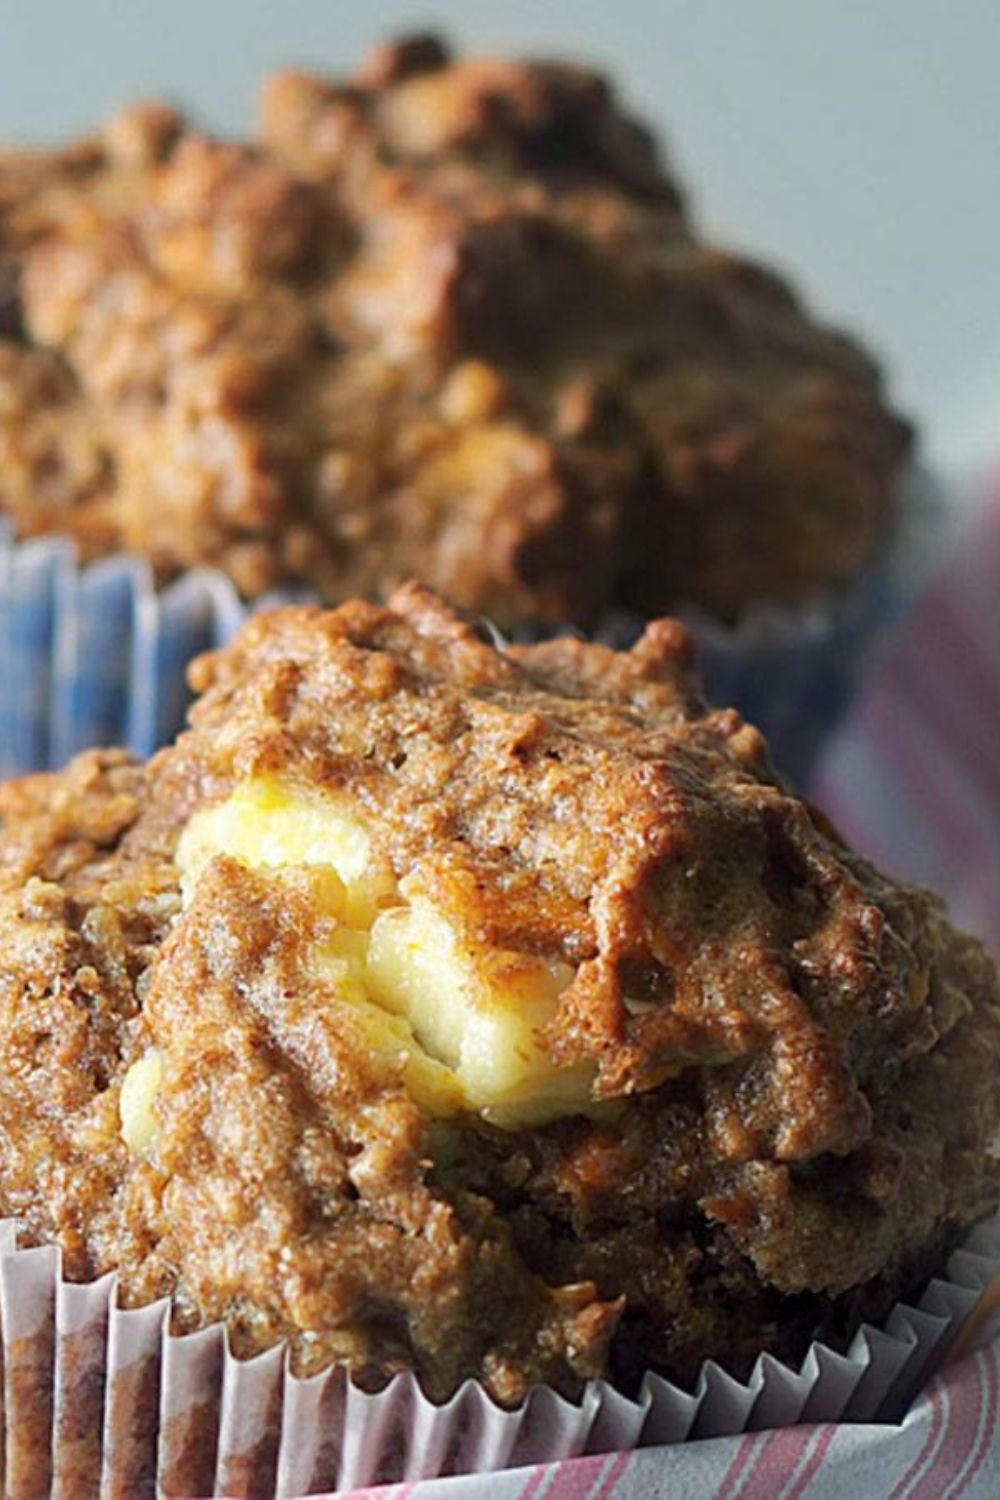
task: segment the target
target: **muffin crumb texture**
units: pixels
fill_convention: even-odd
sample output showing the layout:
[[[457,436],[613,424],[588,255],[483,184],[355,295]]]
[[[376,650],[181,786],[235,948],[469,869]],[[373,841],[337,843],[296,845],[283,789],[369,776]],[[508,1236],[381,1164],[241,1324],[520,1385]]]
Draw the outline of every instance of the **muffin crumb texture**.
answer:
[[[411,575],[500,623],[591,624],[610,607],[654,615],[687,600],[730,619],[759,599],[795,601],[855,578],[887,540],[909,430],[885,405],[876,368],[853,343],[813,322],[779,276],[703,241],[648,132],[624,113],[601,75],[569,64],[452,58],[442,44],[422,36],[380,48],[355,77],[340,81],[286,71],[265,84],[257,138],[244,144],[211,138],[162,105],[137,105],[65,149],[0,152],[0,509],[20,536],[69,533],[87,559],[123,549],[149,556],[160,580],[202,563],[223,567],[246,598],[286,583],[306,583],[328,601],[384,594]]]
[[[631,1392],[646,1368],[688,1382],[708,1356],[742,1373],[762,1348],[796,1359],[816,1332],[844,1332],[915,1285],[962,1230],[997,1204],[1000,1187],[988,1146],[1000,1124],[1000,1001],[995,970],[979,945],[951,929],[935,896],[882,878],[773,775],[761,736],[732,710],[706,710],[692,679],[688,636],[672,621],[656,622],[627,654],[569,639],[499,650],[426,591],[409,585],[386,607],[294,608],[254,618],[231,646],[196,663],[192,729],[145,766],[118,752],[89,752],[60,772],[7,783],[0,795],[0,1210],[21,1220],[29,1242],[60,1244],[67,1275],[81,1281],[116,1267],[127,1305],[172,1293],[178,1331],[224,1319],[241,1356],[288,1338],[300,1372],[341,1361],[369,1388],[408,1368],[440,1399],[473,1376],[506,1404],[540,1381],[572,1395],[598,1375]]]

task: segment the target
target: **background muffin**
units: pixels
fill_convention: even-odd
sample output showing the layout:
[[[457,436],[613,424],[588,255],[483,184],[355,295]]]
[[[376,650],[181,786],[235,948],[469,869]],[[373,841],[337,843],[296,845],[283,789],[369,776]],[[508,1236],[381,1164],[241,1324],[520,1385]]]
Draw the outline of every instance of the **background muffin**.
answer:
[[[709,696],[739,706],[768,732],[781,765],[800,775],[849,692],[868,638],[897,607],[911,564],[895,544],[910,431],[884,403],[876,368],[857,346],[813,321],[778,275],[703,241],[645,129],[624,114],[602,76],[573,65],[452,58],[436,39],[418,36],[380,49],[346,82],[287,72],[265,86],[259,140],[241,144],[206,137],[164,106],[138,106],[68,149],[0,155],[0,515],[9,532],[0,598],[14,670],[0,735],[0,767],[27,769],[118,738],[145,754],[181,727],[185,660],[226,637],[247,602],[303,587],[324,600],[381,595],[412,575],[520,637],[580,627],[620,644],[662,611],[685,612],[698,637]],[[70,538],[83,562],[124,554],[145,561],[82,586],[61,551],[42,577],[43,550],[13,546],[32,537]],[[155,585],[194,579],[180,606],[154,591]]]
[[[343,1360],[364,1381],[413,1368],[436,1399],[472,1375],[505,1403],[539,1380],[569,1393],[604,1372],[629,1392],[645,1368],[689,1380],[707,1356],[744,1370],[761,1349],[798,1354],[818,1328],[884,1306],[930,1271],[952,1238],[998,1202],[997,1167],[986,1148],[996,1129],[1000,1006],[995,970],[979,945],[953,932],[932,895],[882,879],[772,777],[760,735],[730,710],[706,711],[690,679],[684,631],[661,621],[627,654],[566,640],[498,652],[430,596],[409,590],[387,610],[364,604],[259,617],[229,650],[200,663],[192,732],[144,768],[117,754],[84,756],[62,773],[10,784],[0,793],[3,1109],[0,1209],[62,1247],[67,1274],[80,1280],[115,1266],[131,1302],[173,1293],[177,1328],[225,1319],[242,1354],[289,1337],[301,1369]]]
[[[600,75],[565,65],[451,59],[439,42],[422,37],[386,47],[345,83],[302,74],[279,75],[265,88],[260,141],[241,145],[209,139],[163,108],[140,108],[114,120],[96,137],[60,152],[8,155],[0,166],[3,249],[9,285],[3,363],[0,500],[22,535],[65,530],[93,557],[118,548],[148,553],[163,576],[203,562],[223,567],[246,597],[294,579],[330,598],[377,593],[413,574],[499,623],[590,624],[613,604],[651,614],[695,602],[728,619],[759,599],[796,600],[854,577],[888,536],[907,429],[884,405],[875,368],[856,346],[814,324],[779,277],[702,242],[646,131],[623,114]]]

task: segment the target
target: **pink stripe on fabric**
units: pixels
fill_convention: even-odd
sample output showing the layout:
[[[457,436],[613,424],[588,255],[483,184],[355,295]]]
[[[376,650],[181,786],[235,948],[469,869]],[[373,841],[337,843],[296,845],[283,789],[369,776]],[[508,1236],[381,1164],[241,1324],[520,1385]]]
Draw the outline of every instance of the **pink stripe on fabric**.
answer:
[[[741,1484],[734,1493],[744,1500],[773,1500],[784,1484],[797,1469],[812,1441],[816,1430],[814,1426],[801,1426],[771,1432],[761,1445],[755,1460]]]
[[[941,1457],[951,1440],[951,1431],[954,1418],[953,1387],[950,1382],[940,1381],[939,1388],[941,1403],[941,1421],[935,1446],[929,1454],[923,1469],[906,1492],[906,1500],[940,1500],[942,1484],[942,1479],[939,1468]]]
[[[980,1471],[996,1440],[997,1434],[998,1388],[998,1374],[996,1346],[990,1346],[984,1353],[985,1371],[987,1387],[987,1399],[985,1416],[978,1443],[961,1489],[954,1489],[955,1500],[972,1482]]]
[[[985,1404],[985,1393],[979,1356],[968,1362],[968,1374],[964,1369],[961,1378],[948,1381],[948,1416],[941,1443],[931,1466],[913,1490],[913,1500],[941,1500],[947,1481],[961,1474],[976,1446]]]
[[[893,703],[872,698],[863,710],[887,748],[879,749],[883,761],[892,767],[913,808],[914,825],[925,848],[934,850],[935,873],[932,883],[947,890],[963,924],[976,931],[1000,954],[1000,866],[996,858],[997,841],[994,822],[984,810],[982,797],[977,797],[931,724],[908,721],[905,700],[893,713]]]
[[[993,713],[983,713],[980,708],[982,685],[972,681],[979,674],[971,662],[972,648],[969,644],[964,661],[948,659],[947,668],[959,687],[959,693],[950,693],[939,672],[930,671],[926,660],[922,663],[914,662],[911,653],[902,654],[893,666],[893,686],[904,689],[912,708],[922,717],[936,723],[942,738],[952,753],[964,759],[975,785],[990,789],[994,804],[1000,803],[1000,759],[993,753],[996,742],[996,720],[1000,713],[1000,687],[992,682],[991,695],[995,705]]]
[[[536,1466],[527,1480],[521,1492],[519,1500],[531,1500],[539,1491],[550,1473],[549,1466],[542,1464]]]
[[[416,1481],[387,1487],[381,1485],[353,1490],[349,1492],[349,1500],[406,1500],[413,1492],[416,1487]],[[315,1496],[315,1500],[336,1500],[336,1491]]]
[[[1000,677],[1000,622],[996,607],[996,580],[1000,575],[1000,525],[994,524],[988,526],[978,525],[930,592],[930,610],[944,602],[962,626],[965,635],[978,643],[978,656],[996,682]],[[925,639],[930,632],[923,625],[912,633]]]
[[[551,1483],[545,1494],[545,1500],[591,1500],[595,1493],[604,1493],[599,1487],[613,1469],[624,1460],[627,1465],[633,1456],[630,1452],[566,1459],[556,1463],[551,1474]]]
[[[888,1500],[900,1500],[908,1492],[909,1487],[922,1470],[936,1446],[939,1431],[942,1422],[944,1397],[942,1384],[938,1380],[932,1389],[930,1399],[931,1415],[928,1431],[921,1447],[908,1469],[888,1496]]]
[[[985,1351],[980,1351],[976,1356],[960,1362],[958,1379],[951,1378],[951,1403],[954,1414],[947,1440],[943,1445],[936,1463],[934,1477],[937,1482],[937,1494],[942,1500],[946,1493],[953,1496],[960,1496],[967,1488],[967,1472],[981,1444],[984,1428],[988,1426],[989,1416],[992,1363]]]
[[[1000,676],[1000,620],[996,608],[996,580],[1000,575],[1000,495],[996,512],[985,509],[959,525],[957,540],[923,592],[903,631],[890,643],[880,676],[882,681],[891,676],[893,661],[904,652],[917,653],[918,658],[922,644],[931,641],[938,632],[950,643],[963,639],[976,645],[978,663],[986,669],[987,701],[996,701]]]
[[[975,636],[957,607],[951,590],[931,597],[926,614],[927,631],[945,645],[949,653],[949,666],[962,678],[970,702],[975,705],[991,705],[995,713],[1000,706],[1000,683],[995,672],[983,654],[981,637]],[[1000,614],[996,621],[986,622],[994,628],[992,632],[1000,641]]]
[[[629,1465],[632,1457],[631,1453],[627,1452],[616,1455],[609,1471],[593,1495],[592,1500],[607,1500],[613,1493]]]
[[[948,768],[962,778],[967,797],[974,798],[984,814],[979,833],[984,837],[990,827],[992,810],[1000,806],[1000,762],[992,755],[983,727],[974,722],[966,710],[964,723],[959,717],[963,710],[946,689],[931,686],[929,680],[921,681],[918,670],[897,671],[896,683],[909,693],[908,707],[913,719],[920,722],[923,738],[931,737],[935,740],[939,755],[947,758]]]
[[[782,1500],[799,1500],[811,1483],[823,1463],[836,1434],[837,1429],[832,1424],[823,1427],[802,1471],[791,1487],[782,1495]]]
[[[715,1500],[728,1500],[734,1492],[737,1483],[751,1458],[765,1440],[758,1434],[748,1434],[743,1437],[735,1455],[728,1468],[716,1493]]]
[[[983,511],[988,515],[994,515],[1000,520],[1000,462],[998,462],[988,476],[985,487],[986,499]]]
[[[881,752],[885,760],[895,763],[897,769],[929,816],[941,838],[947,857],[954,862],[962,862],[967,858],[969,849],[978,843],[979,828],[958,815],[952,801],[941,796],[936,785],[932,767],[927,763],[919,747],[919,739],[905,734],[887,702],[882,698],[869,701],[864,707],[864,716],[871,733],[879,744],[886,748]]]

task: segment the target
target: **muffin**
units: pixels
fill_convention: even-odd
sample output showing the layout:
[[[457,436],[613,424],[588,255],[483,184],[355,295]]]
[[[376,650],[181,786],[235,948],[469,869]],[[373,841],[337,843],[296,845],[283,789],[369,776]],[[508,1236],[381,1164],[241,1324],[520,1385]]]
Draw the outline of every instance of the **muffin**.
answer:
[[[817,1334],[842,1335],[924,1281],[959,1234],[1000,1200],[997,1163],[987,1148],[999,1125],[1000,989],[984,949],[951,928],[937,897],[880,876],[773,773],[762,737],[733,710],[706,709],[691,673],[689,637],[675,621],[655,621],[627,653],[567,638],[501,650],[427,591],[409,585],[386,606],[296,607],[255,617],[229,647],[194,664],[198,701],[187,734],[144,766],[121,752],[89,752],[61,771],[9,783],[0,791],[1,1213],[18,1220],[29,1243],[59,1245],[66,1277],[85,1282],[113,1269],[126,1306],[170,1296],[175,1332],[223,1322],[241,1358],[286,1341],[300,1374],[341,1365],[366,1389],[412,1370],[431,1399],[445,1400],[470,1378],[506,1407],[539,1384],[572,1397],[598,1376],[631,1395],[649,1370],[689,1384],[709,1357],[738,1375],[764,1350],[795,1360]]]
[[[206,566],[226,574],[244,602],[296,585],[326,601],[381,596],[411,575],[514,633],[600,627],[692,607],[725,632],[765,605],[790,611],[855,590],[891,547],[911,431],[886,404],[877,370],[862,349],[814,321],[779,275],[704,241],[646,129],[626,115],[600,74],[565,64],[452,58],[440,41],[418,36],[381,48],[346,82],[284,72],[265,86],[259,136],[247,144],[210,138],[162,106],[138,106],[111,120],[97,135],[59,150],[6,152],[0,159],[0,509],[15,537],[70,536],[84,561],[125,553],[147,559],[159,584]]]

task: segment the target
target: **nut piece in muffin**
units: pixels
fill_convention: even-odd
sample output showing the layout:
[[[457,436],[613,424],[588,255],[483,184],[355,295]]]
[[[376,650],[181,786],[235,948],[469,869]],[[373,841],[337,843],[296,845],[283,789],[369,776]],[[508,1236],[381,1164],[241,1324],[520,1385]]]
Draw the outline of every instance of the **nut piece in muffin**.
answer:
[[[243,1355],[288,1338],[300,1371],[342,1361],[366,1384],[412,1368],[436,1398],[473,1376],[505,1403],[539,1380],[570,1394],[600,1375],[631,1391],[646,1368],[688,1381],[707,1356],[744,1371],[761,1349],[795,1358],[818,1330],[844,1329],[916,1285],[957,1235],[998,1203],[1000,1182],[988,1145],[1000,1123],[1000,995],[995,968],[978,943],[952,930],[936,897],[879,876],[772,773],[761,735],[731,710],[707,710],[696,690],[684,628],[662,619],[627,653],[569,639],[499,650],[428,592],[408,586],[387,607],[293,608],[254,618],[230,647],[197,662],[191,729],[145,766],[118,752],[89,752],[60,772],[7,783],[0,796],[0,1212],[19,1217],[33,1241],[58,1243],[74,1280],[116,1268],[128,1303],[172,1293],[178,1330],[223,1319]]]
[[[856,346],[814,322],[779,276],[702,240],[647,131],[626,115],[600,74],[564,64],[453,57],[433,38],[412,38],[381,49],[347,81],[284,72],[265,86],[259,138],[244,144],[210,138],[161,105],[136,107],[67,149],[0,153],[0,507],[20,534],[69,533],[89,559],[119,548],[148,555],[162,579],[201,563],[223,567],[247,598],[280,583],[305,582],[327,601],[378,596],[412,575],[501,624],[590,624],[611,608],[653,616],[687,601],[730,619],[758,600],[794,601],[853,580],[887,542],[909,430],[885,406],[876,369]]]

